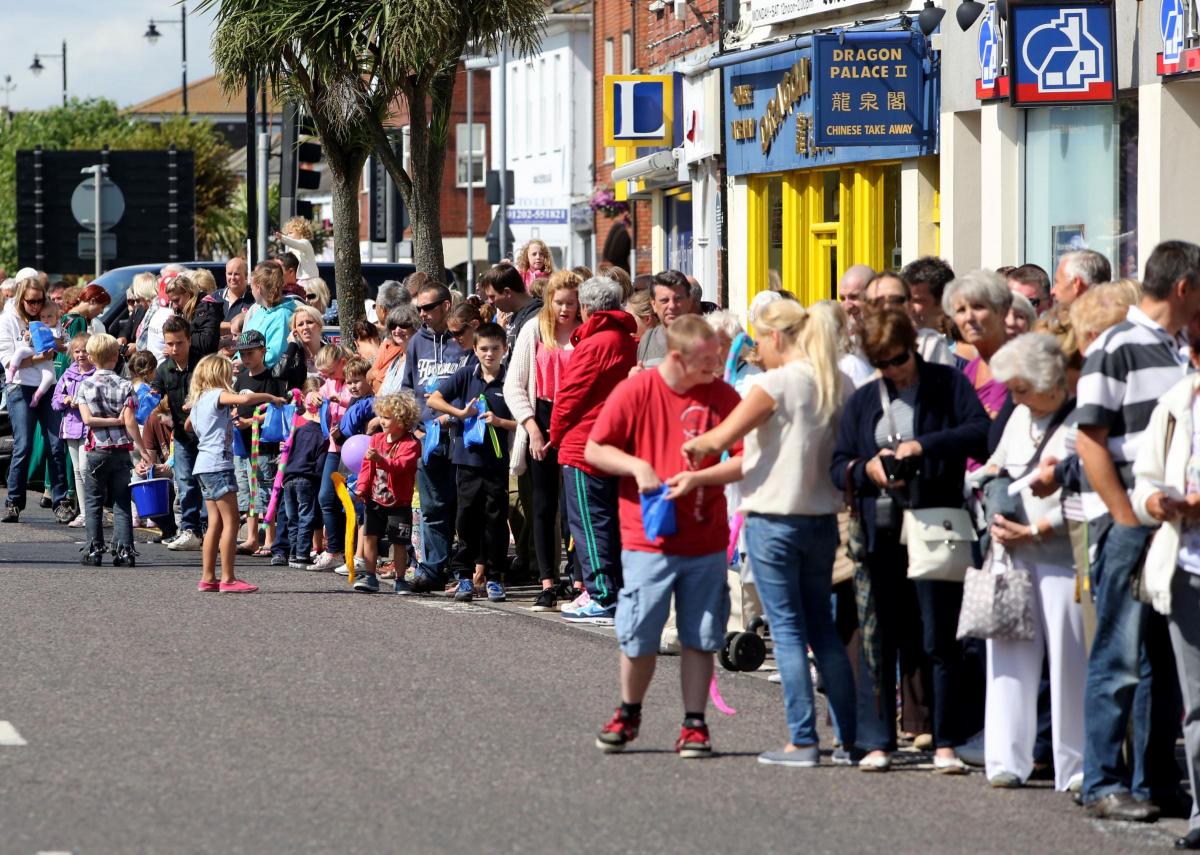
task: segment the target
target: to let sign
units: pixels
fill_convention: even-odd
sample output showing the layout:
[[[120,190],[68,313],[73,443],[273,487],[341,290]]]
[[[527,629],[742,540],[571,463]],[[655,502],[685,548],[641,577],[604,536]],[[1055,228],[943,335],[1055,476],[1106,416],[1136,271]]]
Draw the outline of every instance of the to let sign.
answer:
[[[928,137],[922,102],[924,39],[919,33],[848,33],[841,35],[817,35],[813,37],[814,63],[814,145],[819,146],[865,146],[922,144]]]

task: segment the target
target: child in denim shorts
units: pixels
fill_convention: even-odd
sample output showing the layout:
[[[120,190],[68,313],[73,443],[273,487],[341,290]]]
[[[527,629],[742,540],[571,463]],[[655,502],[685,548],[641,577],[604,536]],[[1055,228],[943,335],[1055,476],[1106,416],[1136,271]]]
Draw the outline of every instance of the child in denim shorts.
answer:
[[[204,592],[251,593],[258,587],[235,578],[234,569],[239,523],[237,503],[237,489],[232,442],[233,421],[231,408],[244,405],[285,404],[285,398],[263,392],[235,393],[231,360],[219,354],[211,354],[200,361],[193,372],[188,400],[190,411],[188,421],[198,440],[198,451],[192,473],[199,483],[208,516],[208,526],[203,542],[202,578],[197,589]],[[221,559],[221,581],[215,579],[218,547]]]

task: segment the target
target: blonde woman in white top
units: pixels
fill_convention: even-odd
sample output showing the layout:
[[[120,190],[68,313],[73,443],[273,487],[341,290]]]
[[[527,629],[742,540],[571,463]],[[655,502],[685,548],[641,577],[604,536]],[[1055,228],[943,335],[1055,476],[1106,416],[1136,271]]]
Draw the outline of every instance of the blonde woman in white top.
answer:
[[[1019,494],[1025,521],[1014,521],[996,515],[991,531],[999,556],[1010,555],[1013,567],[1029,571],[1033,584],[1035,638],[1030,641],[988,640],[987,696],[985,711],[985,759],[987,776],[993,787],[1022,786],[1033,770],[1033,749],[1037,734],[1037,702],[1044,650],[1048,656],[1051,696],[1052,740],[1056,789],[1065,790],[1083,779],[1084,691],[1087,664],[1081,608],[1075,601],[1075,570],[1059,492],[1037,499],[1028,488]],[[1004,470],[1015,480],[1039,469],[1041,459],[1064,459],[1069,425],[1062,413],[1070,409],[1065,357],[1056,338],[1045,333],[1028,333],[1013,340],[997,351],[989,364],[995,379],[1006,384],[1016,407],[988,464]]]
[[[819,754],[814,697],[805,648],[811,647],[824,683],[843,747],[834,753],[834,763],[847,763],[856,738],[855,684],[847,654],[835,628],[830,605],[832,571],[838,540],[837,515],[843,500],[829,478],[837,423],[853,385],[838,368],[838,319],[829,306],[815,306],[806,311],[797,301],[779,300],[765,307],[755,320],[758,348],[767,373],[753,377],[744,401],[718,427],[684,444],[683,451],[694,460],[725,451],[745,436],[741,512],[745,514],[746,543],[759,594],[768,619],[784,692],[790,739],[783,749],[760,754],[761,763],[805,767],[818,766]]]

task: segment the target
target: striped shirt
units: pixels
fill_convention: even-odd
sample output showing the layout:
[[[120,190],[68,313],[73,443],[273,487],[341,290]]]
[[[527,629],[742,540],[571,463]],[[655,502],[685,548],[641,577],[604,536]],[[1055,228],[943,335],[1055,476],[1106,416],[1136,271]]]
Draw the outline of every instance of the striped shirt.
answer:
[[[1077,391],[1077,422],[1079,427],[1098,427],[1107,429],[1107,448],[1126,491],[1131,493],[1134,483],[1132,468],[1142,436],[1159,398],[1188,372],[1187,344],[1181,335],[1173,336],[1138,307],[1129,308],[1126,320],[1109,329],[1089,348]],[[1090,543],[1096,544],[1112,522],[1108,508],[1090,484],[1085,470],[1082,496],[1084,513],[1089,522]]]

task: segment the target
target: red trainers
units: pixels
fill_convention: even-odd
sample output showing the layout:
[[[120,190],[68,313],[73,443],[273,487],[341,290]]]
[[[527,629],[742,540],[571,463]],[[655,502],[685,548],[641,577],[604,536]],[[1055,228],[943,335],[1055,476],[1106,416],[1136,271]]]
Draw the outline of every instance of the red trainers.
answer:
[[[219,582],[219,591],[223,593],[252,593],[258,591],[258,587],[239,579],[235,579],[231,582]]]
[[[220,590],[218,581],[200,581],[198,584],[198,590],[201,592],[217,592]]]
[[[609,722],[605,724],[595,740],[595,746],[605,753],[614,753],[623,751],[629,742],[636,738],[640,724],[640,716],[627,719],[621,716],[620,708],[618,708]]]
[[[708,757],[712,755],[712,747],[710,741],[708,728],[706,724],[695,726],[685,725],[681,727],[680,735],[674,748],[680,757],[686,759]]]

